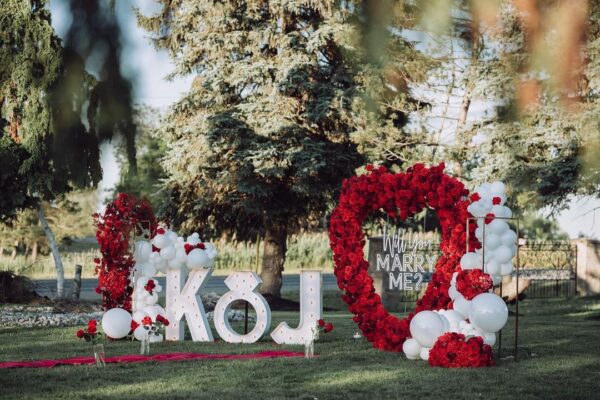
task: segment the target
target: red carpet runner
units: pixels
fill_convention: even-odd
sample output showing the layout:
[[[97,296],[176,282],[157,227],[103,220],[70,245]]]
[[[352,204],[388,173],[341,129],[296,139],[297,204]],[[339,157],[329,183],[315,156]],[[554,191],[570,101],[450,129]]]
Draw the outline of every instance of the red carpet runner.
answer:
[[[236,360],[285,357],[303,357],[304,353],[299,352],[281,351],[262,351],[264,352],[245,354],[211,354],[189,353],[178,353],[158,354],[149,356],[135,355],[128,355],[109,357],[105,359],[105,363],[133,363],[151,361],[159,362],[203,359],[226,360]],[[67,359],[28,361],[4,362],[0,362],[0,369],[7,368],[50,368],[61,365],[72,365],[95,364],[95,357],[76,357]]]

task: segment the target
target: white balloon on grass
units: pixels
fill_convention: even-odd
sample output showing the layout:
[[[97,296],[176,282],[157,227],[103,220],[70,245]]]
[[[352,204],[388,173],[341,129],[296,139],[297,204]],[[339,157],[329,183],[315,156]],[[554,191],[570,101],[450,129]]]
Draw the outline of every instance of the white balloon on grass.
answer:
[[[415,360],[420,358],[420,354],[422,347],[419,343],[419,342],[412,338],[407,338],[403,344],[403,351],[407,358],[411,360]]]
[[[469,320],[476,326],[485,332],[494,333],[500,330],[506,324],[508,316],[508,309],[503,299],[492,293],[482,293],[473,298],[471,302],[469,314]]]
[[[430,348],[444,331],[444,323],[441,316],[432,311],[421,311],[414,316],[410,323],[410,328],[411,336],[419,342],[424,347]]]
[[[430,347],[422,347],[420,353],[420,358],[425,361],[427,361],[429,358]]]
[[[489,333],[485,332],[482,337],[483,337],[484,343],[489,345],[493,347],[496,342],[496,334],[494,333]]]
[[[128,312],[120,308],[114,308],[105,312],[102,318],[102,322],[101,323],[104,334],[113,339],[120,339],[126,336],[130,332],[132,317]]]
[[[141,341],[146,337],[148,336],[148,330],[144,329],[144,327],[140,325],[134,330],[133,334],[136,340]]]

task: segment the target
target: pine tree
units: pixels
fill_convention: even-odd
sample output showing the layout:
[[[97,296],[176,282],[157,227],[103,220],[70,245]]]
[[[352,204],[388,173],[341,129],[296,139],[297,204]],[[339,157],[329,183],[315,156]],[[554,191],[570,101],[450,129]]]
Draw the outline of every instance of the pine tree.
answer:
[[[352,130],[352,106],[360,93],[357,81],[358,70],[348,61],[353,56],[353,49],[344,45],[344,37],[350,33],[350,10],[330,1],[308,0],[273,2],[259,0],[223,1],[163,1],[162,13],[153,17],[139,16],[140,24],[155,35],[155,45],[168,49],[177,67],[176,74],[196,74],[191,91],[171,109],[165,129],[168,149],[164,165],[168,177],[167,186],[171,193],[171,218],[184,230],[203,229],[205,233],[234,233],[239,239],[255,239],[257,235],[264,237],[264,255],[261,276],[263,293],[279,297],[288,235],[308,221],[320,218],[328,208],[344,177],[350,176],[363,161],[349,135]]]

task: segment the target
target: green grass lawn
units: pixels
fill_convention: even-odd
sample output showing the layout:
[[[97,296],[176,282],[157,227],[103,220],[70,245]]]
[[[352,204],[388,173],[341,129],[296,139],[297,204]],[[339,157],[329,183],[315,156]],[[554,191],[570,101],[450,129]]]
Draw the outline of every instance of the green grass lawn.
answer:
[[[451,370],[431,367],[425,362],[408,361],[402,355],[375,350],[363,338],[357,341],[351,338],[357,328],[347,312],[327,312],[324,318],[333,322],[336,329],[316,343],[315,351],[319,356],[314,359],[295,358],[228,361],[210,360],[116,365],[110,364],[103,368],[92,366],[67,366],[50,369],[18,369],[2,370],[0,374],[0,398],[88,399],[93,398],[157,398],[180,399],[194,398],[223,399],[363,399],[398,398],[415,399],[428,398],[445,399],[502,398],[525,399],[577,399],[600,398],[600,298],[577,299],[527,300],[521,304],[520,333],[520,358],[518,363],[507,357],[512,351],[514,336],[514,317],[510,317],[508,325],[503,332],[503,351],[494,368]],[[0,360],[6,361],[72,357],[92,354],[89,345],[74,338],[75,327],[66,328],[14,329],[0,328]],[[152,344],[151,353],[183,351],[214,353],[240,353],[274,349],[303,350],[297,346],[278,346],[266,337],[255,345],[185,342]],[[105,344],[107,356],[136,353],[139,349],[139,342],[118,341]],[[273,327],[281,321],[295,322],[298,314],[278,312],[273,315]],[[342,304],[329,293],[326,297],[326,306],[338,307]]]

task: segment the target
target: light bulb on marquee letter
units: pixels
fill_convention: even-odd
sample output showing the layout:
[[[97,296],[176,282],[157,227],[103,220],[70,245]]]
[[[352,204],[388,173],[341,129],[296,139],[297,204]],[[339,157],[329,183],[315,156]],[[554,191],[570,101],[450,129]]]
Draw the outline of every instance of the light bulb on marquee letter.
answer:
[[[190,271],[189,276],[182,291],[181,287],[184,283],[185,279],[184,275],[180,269],[169,269],[167,273],[166,286],[167,284],[166,297],[166,303],[167,319],[171,322],[166,328],[166,340],[184,340],[184,323],[180,321],[185,314],[186,319],[193,341],[213,341],[213,337],[206,316],[202,301],[198,301],[196,294],[211,275],[213,269],[197,268]]]
[[[262,281],[254,272],[236,272],[228,277],[225,282],[230,291],[226,293],[220,298],[215,307],[214,314],[214,321],[216,330],[223,340],[230,343],[253,343],[259,340],[270,327],[271,319],[271,312],[268,304],[262,295],[255,290]],[[248,333],[244,335],[240,335],[231,328],[228,317],[231,306],[236,300],[244,300],[250,303],[255,310],[256,314],[256,322],[254,328]]]
[[[307,340],[313,337],[314,333],[312,330],[316,327],[318,320],[322,318],[322,280],[320,271],[302,271],[300,274],[300,320],[299,325],[296,329],[290,328],[286,322],[281,322],[271,334],[274,341],[279,344],[305,344]]]

